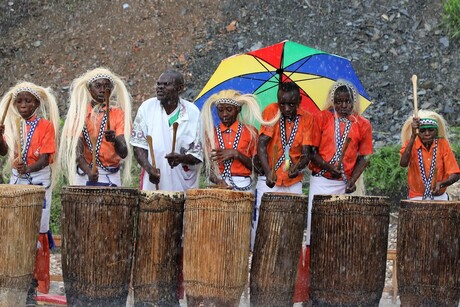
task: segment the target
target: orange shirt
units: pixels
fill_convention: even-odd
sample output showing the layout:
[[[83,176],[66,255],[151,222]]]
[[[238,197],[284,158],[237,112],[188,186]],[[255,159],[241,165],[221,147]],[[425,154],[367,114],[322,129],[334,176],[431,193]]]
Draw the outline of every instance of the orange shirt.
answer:
[[[28,152],[26,158],[27,163],[29,166],[37,162],[41,154],[54,154],[56,150],[55,139],[55,131],[53,126],[51,122],[41,117],[38,122],[31,140]],[[31,125],[25,125],[25,129],[24,138],[30,130]],[[35,114],[31,119],[26,122],[31,122],[36,119]],[[54,163],[51,155],[49,163]],[[17,148],[15,151],[17,157]],[[22,145],[25,146],[25,144]],[[21,149],[24,150],[24,148]]]
[[[357,155],[363,155],[361,156],[372,154],[373,150],[372,143],[372,128],[370,122],[360,115],[352,115],[347,118],[352,122],[348,135],[351,139],[351,140],[343,158],[344,171],[348,178],[350,177],[356,164]],[[315,114],[315,120],[313,136],[313,146],[317,147],[319,155],[327,162],[331,160],[336,151],[336,144],[334,131],[335,127],[334,123],[335,117],[333,112],[329,110],[325,110]],[[321,171],[321,168],[312,163],[310,163],[309,167],[312,171],[317,173]],[[340,121],[340,133],[342,136],[346,123]],[[324,177],[328,178],[332,178],[329,172],[325,172]]]
[[[104,134],[102,137],[102,142],[99,153],[99,158],[102,164],[107,167],[115,167],[119,166],[121,158],[115,151],[115,147],[114,143],[106,141]],[[124,113],[122,109],[114,107],[110,107],[110,129],[115,131],[115,136],[124,135]],[[91,123],[91,114],[92,108],[91,104],[88,104],[87,114],[85,122],[90,138],[97,138],[104,113],[104,110],[100,110],[100,111],[96,118],[96,123]],[[92,155],[85,140],[84,143],[84,153],[85,159],[89,164],[92,159]],[[104,132],[105,130],[108,128],[104,128]]]
[[[312,145],[311,133],[313,125],[313,118],[311,114],[299,108],[298,109],[297,113],[300,117],[298,129],[289,153],[293,165],[299,161],[302,153],[302,146],[308,145]],[[280,127],[280,120],[273,126],[261,126],[260,135],[263,134],[271,138],[268,143],[267,150],[268,161],[271,169],[273,166],[274,154],[275,154],[275,164],[284,153],[284,151],[281,140]],[[288,178],[288,171],[284,171],[285,160],[276,171],[277,178],[276,185],[279,186],[290,186],[302,180],[303,174],[300,173],[296,178]],[[272,103],[266,107],[262,114],[263,119],[267,121],[273,119],[279,110],[278,103]],[[291,132],[294,127],[294,120],[292,123],[285,119],[286,133],[286,141],[288,142]],[[274,151],[275,144],[277,145],[278,149],[276,153]]]
[[[424,185],[418,161],[418,149],[422,147],[422,157],[426,176],[430,175],[429,174],[434,145],[431,146],[430,150],[427,150],[423,145],[419,138],[417,137],[414,143],[410,156],[410,161],[408,167],[409,198],[423,196],[424,192]],[[438,141],[437,155],[436,159],[437,175],[436,179],[438,182],[446,180],[451,174],[460,173],[460,170],[454,155],[450,146],[446,139],[439,138]],[[402,147],[400,151],[400,156],[404,152],[408,143],[407,141]],[[444,194],[446,188],[440,189]]]
[[[238,143],[237,150],[244,155],[252,159],[253,156],[257,154],[257,131],[255,127],[248,125],[243,125],[241,135]],[[233,145],[238,128],[239,121],[235,121],[231,126],[227,128],[221,122],[219,126],[222,132],[222,137],[224,144],[224,148],[233,148]],[[245,167],[240,160],[234,159],[231,165],[230,171],[233,176],[249,176],[252,174],[252,170]],[[216,148],[220,148],[217,136],[217,133],[215,129],[215,142]],[[224,164],[219,162],[219,168],[221,175],[224,169]],[[255,132],[256,138],[253,139],[249,129],[253,129]],[[229,132],[225,132],[228,128]]]

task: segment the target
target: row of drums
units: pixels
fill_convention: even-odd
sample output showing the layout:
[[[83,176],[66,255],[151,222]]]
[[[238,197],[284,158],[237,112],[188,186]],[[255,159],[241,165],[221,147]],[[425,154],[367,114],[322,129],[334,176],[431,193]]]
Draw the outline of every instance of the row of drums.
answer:
[[[178,306],[177,294],[180,269],[180,254],[183,247],[183,264],[184,284],[189,306],[212,302],[217,306],[237,306],[250,278],[250,301],[252,306],[291,306],[307,213],[307,196],[279,193],[267,193],[263,195],[250,275],[249,270],[249,246],[254,197],[252,193],[213,189],[188,190],[185,194],[160,191],[140,191],[136,189],[67,186],[61,190],[62,266],[68,306],[124,306],[131,286],[134,291],[135,306]],[[388,197],[316,195],[313,203],[311,253],[311,297],[314,306],[377,306],[384,289],[390,208]],[[460,202],[435,202],[401,201],[399,214],[397,255],[398,259],[398,285],[403,306],[458,306],[460,295]],[[24,302],[33,269],[36,241],[44,190],[33,186],[0,186],[0,243],[0,305],[7,300],[8,293],[24,293]]]

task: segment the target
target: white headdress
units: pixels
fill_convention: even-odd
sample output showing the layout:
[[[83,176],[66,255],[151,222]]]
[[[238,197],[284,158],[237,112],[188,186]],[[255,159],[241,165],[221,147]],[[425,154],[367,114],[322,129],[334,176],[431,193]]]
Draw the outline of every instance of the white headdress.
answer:
[[[33,95],[40,103],[35,112],[37,115],[50,121],[54,128],[55,132],[55,140],[56,152],[51,158],[53,161],[58,162],[58,155],[57,151],[59,147],[59,111],[53,91],[49,88],[42,87],[29,82],[20,82],[8,90],[1,100],[0,105],[0,114],[4,113],[6,108],[8,107],[4,124],[5,126],[5,138],[9,147],[7,165],[9,166],[4,168],[5,172],[10,169],[14,158],[14,148],[18,137],[22,137],[17,130],[16,121],[18,118],[22,118],[17,109],[14,105],[14,101],[18,94],[22,92],[27,92]],[[52,173],[51,183],[53,187],[56,182],[55,179],[59,171],[59,163],[53,163],[50,165]],[[25,124],[23,120],[21,124]]]
[[[123,185],[129,185],[131,178],[131,170],[132,150],[129,141],[132,123],[131,106],[131,97],[123,81],[116,74],[105,68],[97,68],[87,72],[73,81],[70,88],[70,103],[62,133],[60,151],[61,163],[70,184],[73,184],[76,171],[76,163],[77,159],[76,152],[79,140],[84,126],[88,104],[92,102],[92,97],[89,91],[89,85],[96,80],[101,78],[108,79],[114,85],[111,94],[115,99],[110,98],[110,105],[121,108],[124,112],[124,136],[128,149],[128,155],[124,160],[123,173],[122,177]]]

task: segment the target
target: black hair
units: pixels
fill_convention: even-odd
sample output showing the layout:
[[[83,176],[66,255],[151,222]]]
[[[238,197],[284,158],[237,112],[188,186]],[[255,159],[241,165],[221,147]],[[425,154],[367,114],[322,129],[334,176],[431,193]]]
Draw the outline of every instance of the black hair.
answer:
[[[290,93],[295,93],[297,97],[298,95],[300,98],[300,87],[294,82],[280,82],[279,85],[279,91]]]
[[[184,86],[184,79],[183,74],[175,70],[167,70],[162,74],[171,74],[174,78],[176,85],[180,86]]]

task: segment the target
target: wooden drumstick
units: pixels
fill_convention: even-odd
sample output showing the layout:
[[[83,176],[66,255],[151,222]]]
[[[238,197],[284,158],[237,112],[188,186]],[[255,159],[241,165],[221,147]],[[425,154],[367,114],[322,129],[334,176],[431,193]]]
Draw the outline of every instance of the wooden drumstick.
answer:
[[[107,130],[110,130],[110,108],[109,110],[110,102],[110,95],[111,91],[110,88],[106,88],[104,93],[105,99],[105,103],[107,108],[106,111],[107,117],[106,115],[107,125]]]
[[[414,117],[417,118],[418,118],[418,102],[417,85],[417,75],[413,74],[411,79],[412,81],[413,89],[414,107]],[[418,134],[419,133],[419,129],[416,129],[416,133]]]
[[[3,125],[6,117],[9,106],[12,99],[9,99],[7,103],[1,119],[0,125]]]
[[[273,154],[272,165],[271,180],[273,181],[275,177],[276,172],[275,168],[277,160],[276,159],[277,154],[278,150],[278,146],[276,143],[274,146]]]
[[[16,127],[18,135],[17,143],[18,157],[20,161],[22,159],[22,155],[21,140],[22,136],[20,132],[21,130],[21,118],[17,117],[19,118],[16,118]]]
[[[94,174],[97,170],[96,159],[96,144],[97,140],[95,138],[91,138],[92,150],[92,171]]]
[[[338,166],[340,166],[342,164],[344,157],[344,156],[349,145],[351,141],[351,138],[349,137],[347,137],[344,142],[342,149],[342,152],[340,158],[338,162]]]
[[[437,182],[438,168],[435,166],[433,174],[433,181],[432,188],[432,192],[436,191]]]
[[[152,162],[152,165],[156,172],[156,166],[155,157],[153,149],[153,144],[152,137],[149,135],[146,136],[146,137],[148,145],[149,145],[149,149]],[[157,183],[155,184],[156,190],[159,190],[159,184]]]
[[[412,75],[411,81],[412,80],[413,89],[414,107],[414,117],[418,118],[418,103],[417,86],[417,77],[416,75]]]
[[[172,153],[176,152],[175,151],[176,141],[178,125],[180,125],[176,122],[174,123],[173,124],[173,136],[172,149]]]

